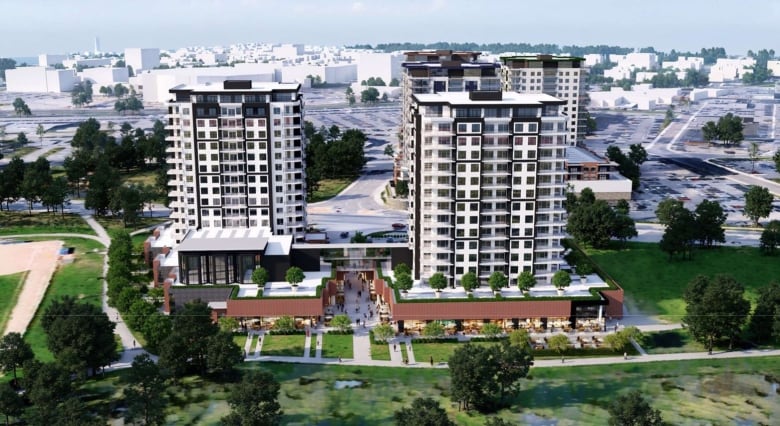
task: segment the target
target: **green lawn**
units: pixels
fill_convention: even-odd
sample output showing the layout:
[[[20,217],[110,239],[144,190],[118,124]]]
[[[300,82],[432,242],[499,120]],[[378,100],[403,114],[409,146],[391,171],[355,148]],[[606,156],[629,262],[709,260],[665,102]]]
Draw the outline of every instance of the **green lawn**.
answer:
[[[387,361],[391,360],[391,356],[389,346],[387,343],[377,343],[372,338],[371,345],[371,358],[374,360],[383,360]]]
[[[327,200],[337,195],[354,181],[351,179],[326,179],[319,181],[319,187],[307,201],[309,203],[314,203]]]
[[[282,335],[266,334],[264,338],[261,355],[274,356],[289,356],[302,357],[304,353],[304,345],[306,336],[301,334],[293,335]]]
[[[682,296],[689,281],[698,274],[712,275],[717,274],[731,274],[746,287],[748,297],[754,300],[756,296],[756,289],[764,286],[780,275],[780,263],[774,258],[761,255],[756,247],[722,247],[711,249],[696,250],[691,261],[676,260],[670,261],[668,255],[661,251],[655,243],[628,243],[627,248],[623,250],[607,249],[603,250],[587,249],[590,257],[618,282],[625,291],[625,296],[630,305],[634,305],[641,312],[652,315],[660,315],[662,319],[679,322],[686,311]]]
[[[140,217],[133,223],[129,224],[125,227],[120,217],[96,217],[96,220],[109,232],[117,230],[124,230],[130,232],[168,221],[168,218],[153,217],[149,217],[146,211],[146,216]]]
[[[246,343],[247,339],[247,333],[242,333],[238,334],[234,333],[233,338],[233,342],[243,351],[245,348]]]
[[[14,150],[14,151],[6,156],[9,158],[18,157],[22,157],[31,153],[39,149],[38,147],[30,146],[25,146]]]
[[[20,211],[0,211],[0,235],[27,234],[54,233],[77,233],[95,235],[94,231],[90,227],[80,216],[71,214],[66,215],[47,213],[35,213],[31,215],[26,212]]]
[[[645,338],[641,346],[650,354],[674,353],[689,352],[701,352],[706,351],[706,347],[693,339],[687,329],[680,329],[676,330],[672,330],[655,332],[643,333]]]
[[[66,148],[64,147],[56,147],[44,153],[43,157],[48,158],[48,157],[57,153],[64,150]]]
[[[323,335],[322,352],[321,354],[323,358],[354,358],[353,343],[353,335],[345,335],[329,334],[327,333]]]
[[[27,272],[21,272],[19,273],[0,276],[0,299],[0,334],[2,334],[5,329],[6,324],[10,316],[11,311],[16,304],[20,293],[27,275]]]
[[[435,363],[442,362],[447,362],[454,351],[460,344],[455,342],[439,343],[416,343],[412,340],[412,348],[416,362],[421,363],[428,363],[431,357],[433,357]]]
[[[102,264],[104,247],[99,243],[93,240],[73,238],[74,239],[63,239],[65,247],[75,247],[75,259],[73,263],[60,266],[56,271],[34,318],[25,335],[25,340],[31,345],[39,360],[44,361],[53,361],[53,356],[49,351],[46,345],[46,336],[40,324],[40,317],[48,305],[57,298],[66,295],[74,296],[84,301],[100,306],[101,302],[102,282]],[[99,252],[93,252],[96,248]]]
[[[123,183],[127,183],[149,185],[155,185],[156,181],[157,171],[153,170],[134,170],[129,172],[122,171],[120,174],[120,178]]]

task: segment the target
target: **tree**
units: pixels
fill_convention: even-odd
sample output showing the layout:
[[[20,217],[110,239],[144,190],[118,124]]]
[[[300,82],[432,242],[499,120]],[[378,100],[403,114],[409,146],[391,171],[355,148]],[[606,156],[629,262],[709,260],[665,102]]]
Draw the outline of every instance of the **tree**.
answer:
[[[331,326],[335,327],[341,332],[349,332],[352,328],[352,321],[348,315],[344,314],[338,314],[340,315],[335,315],[331,321]]]
[[[139,293],[139,297],[131,303],[127,311],[127,322],[130,327],[135,330],[140,330],[144,325],[148,317],[154,315],[158,310],[148,301],[141,298]]]
[[[129,93],[129,89],[124,85],[120,83],[116,83],[114,87],[113,88],[113,93],[116,97],[121,98],[128,94]]]
[[[114,92],[111,86],[101,86],[99,89],[99,93],[107,97],[109,96],[113,96],[114,94]]]
[[[684,300],[686,304],[686,314],[683,320],[696,340],[706,345],[710,354],[715,343],[724,337],[729,339],[729,349],[731,349],[734,341],[739,335],[750,311],[750,302],[745,298],[744,287],[729,275],[717,275],[711,278],[700,274],[690,282],[684,294]]]
[[[30,109],[26,103],[22,98],[16,97],[12,104],[12,105],[17,116],[25,115],[30,117],[31,113]]]
[[[438,402],[431,398],[416,398],[412,403],[411,407],[405,407],[394,413],[394,419],[396,424],[400,426],[455,426],[455,423],[448,418],[445,410],[441,408]]]
[[[608,204],[602,200],[597,200],[591,203],[584,203],[581,196],[576,206],[571,212],[567,221],[567,230],[576,240],[583,243],[597,248],[606,247],[614,233],[615,227],[615,220],[616,214]]]
[[[0,199],[6,202],[8,210],[10,208],[10,203],[15,202],[21,197],[21,188],[27,166],[21,158],[15,155],[2,171],[2,179],[0,179]]]
[[[485,323],[481,328],[480,333],[487,337],[494,337],[499,335],[503,333],[503,329],[497,324],[493,323]]]
[[[19,145],[23,146],[28,144],[30,142],[29,141],[25,133],[23,132],[19,132],[21,133],[18,133],[16,141],[18,145]]]
[[[153,314],[146,317],[142,329],[146,342],[145,349],[152,353],[159,353],[161,343],[170,336],[172,329],[172,322],[170,316],[156,312]]]
[[[775,165],[776,171],[780,172],[780,150],[779,150],[777,151],[776,151],[772,158]]]
[[[467,410],[474,408],[482,412],[494,411],[507,403],[506,397],[515,395],[519,390],[519,381],[527,375],[534,360],[529,346],[517,345],[511,345],[507,340],[502,343],[488,347],[478,346],[468,343],[456,349],[449,360],[452,393],[451,398],[459,403],[459,406]]]
[[[386,342],[391,339],[395,336],[395,329],[390,325],[386,323],[383,323],[378,325],[372,329],[375,341]]]
[[[234,317],[223,316],[218,319],[219,332],[231,333],[239,329],[240,325],[238,319]]]
[[[350,238],[350,242],[353,243],[367,243],[369,238],[360,231],[356,231],[354,235]]]
[[[478,276],[472,271],[465,273],[461,278],[461,284],[466,292],[471,292],[479,286]]]
[[[442,272],[436,272],[428,279],[430,287],[438,291],[439,291],[447,287],[447,279]]]
[[[25,403],[22,397],[8,384],[0,385],[0,414],[4,415],[6,420],[6,425],[10,425],[10,418],[18,418],[24,413]]]
[[[767,224],[762,232],[760,239],[760,249],[764,254],[773,255],[780,244],[780,221],[776,220],[772,220]]]
[[[235,366],[243,361],[244,357],[244,349],[238,346],[233,340],[232,332],[220,332],[208,337],[206,352],[207,362],[207,369],[210,374],[226,377],[232,374],[235,370]]]
[[[722,141],[725,146],[733,144],[739,144],[744,138],[743,132],[744,126],[741,117],[729,113],[724,116],[719,118],[717,122],[709,121],[702,127],[702,134],[704,139],[710,142],[718,140]]]
[[[74,106],[79,107],[86,105],[92,102],[92,96],[93,92],[92,87],[92,83],[90,80],[86,80],[86,81],[76,84],[73,89],[71,93],[71,101]]]
[[[509,333],[509,340],[510,345],[522,347],[526,348],[530,350],[531,342],[529,332],[525,329],[517,329]]]
[[[760,155],[759,145],[756,141],[751,141],[748,147],[748,155],[751,162],[751,172],[755,172],[755,162],[759,159]]]
[[[70,395],[72,391],[72,382],[70,373],[58,363],[54,362],[48,363],[43,363],[33,360],[24,364],[24,377],[22,380],[22,384],[25,390],[25,397],[39,410],[43,412],[55,410],[57,404],[64,400],[66,396]]]
[[[683,202],[673,198],[666,198],[659,203],[655,211],[655,214],[661,224],[668,226],[671,222],[674,217],[683,209]]]
[[[291,286],[295,287],[305,279],[304,271],[300,268],[294,266],[289,268],[286,272],[285,277],[286,280]]]
[[[444,336],[445,332],[444,326],[439,322],[433,321],[426,324],[423,329],[421,335],[428,337],[439,337]]]
[[[88,373],[95,373],[97,369],[119,359],[114,338],[114,331],[116,324],[110,320],[100,307],[92,304],[81,302],[70,296],[65,296],[53,301],[44,312],[41,323],[47,337],[47,346],[59,362],[74,373],[82,373],[85,368]]]
[[[123,185],[118,187],[111,197],[110,204],[111,209],[115,215],[121,215],[123,224],[125,227],[129,224],[136,223],[142,212],[143,206],[142,193],[138,186],[134,185]]]
[[[619,199],[621,200],[618,200],[614,208],[615,212],[619,214],[625,215],[629,215],[630,211],[630,206],[627,200],[623,199]]]
[[[398,79],[396,78],[392,78],[389,85],[391,87],[396,87],[400,86],[400,83]]]
[[[723,210],[719,202],[705,199],[698,204],[695,211],[698,236],[702,246],[711,247],[714,242],[725,243],[725,233],[723,226],[727,218],[727,214]]]
[[[369,87],[361,92],[361,103],[376,103],[378,100],[380,95],[377,89],[373,87]]]
[[[346,99],[350,106],[354,105],[356,101],[355,96],[353,89],[349,86],[348,86],[345,91],[345,95]]]
[[[399,180],[396,184],[396,195],[403,198],[407,197],[409,193],[409,189],[408,182],[403,180]]]
[[[83,152],[77,152],[65,158],[63,165],[65,170],[68,182],[76,187],[77,197],[80,197],[80,188],[82,180],[86,179],[89,172],[90,164],[89,155]]]
[[[273,426],[281,424],[283,412],[278,401],[280,385],[269,371],[250,370],[246,372],[241,382],[233,386],[227,399],[231,409],[231,413],[221,419],[222,423],[228,426]]]
[[[14,379],[17,379],[17,368],[22,366],[26,362],[34,359],[34,354],[29,344],[25,341],[20,333],[16,332],[12,332],[7,334],[0,339],[0,368],[5,373],[12,371]]]
[[[402,263],[398,263],[393,269],[393,272],[396,277],[399,275],[404,274],[411,274],[411,269],[406,263],[400,262]]]
[[[635,221],[626,214],[615,213],[613,219],[613,224],[611,234],[612,237],[620,241],[621,245],[625,246],[626,241],[631,238],[637,237],[638,234],[636,230]]]
[[[700,237],[700,232],[697,230],[696,217],[691,211],[683,207],[674,211],[666,227],[665,231],[659,244],[659,248],[670,255],[670,260],[676,254],[680,253],[684,259],[692,259],[692,252],[695,241]]]
[[[620,395],[608,405],[608,410],[610,417],[607,423],[611,426],[659,426],[664,424],[660,411],[653,409],[638,390],[633,390],[627,394]]]
[[[564,362],[564,353],[568,350],[570,343],[569,339],[566,335],[562,334],[557,334],[547,339],[547,344],[548,348],[558,353],[561,357],[561,361]]]
[[[96,215],[101,216],[107,213],[111,204],[112,195],[120,185],[119,173],[109,165],[106,161],[99,160],[95,171],[89,178],[89,189],[85,198],[85,207],[94,210]]]
[[[756,305],[748,324],[748,333],[750,338],[757,343],[766,343],[773,337],[780,335],[779,330],[773,327],[766,326],[777,319],[780,305],[780,284],[774,281],[768,285],[757,290]]]
[[[488,284],[491,289],[495,292],[497,292],[508,285],[508,278],[503,272],[499,271],[495,271],[489,276],[488,280]]]
[[[42,143],[46,131],[42,124],[38,124],[38,125],[36,128],[36,134],[39,138],[39,142]]]
[[[563,270],[559,270],[553,274],[552,281],[553,286],[557,289],[561,290],[567,287],[571,284],[571,276],[567,271]]]
[[[24,176],[21,188],[21,194],[26,200],[31,214],[33,204],[39,202],[52,181],[49,161],[45,157],[41,156],[32,163],[25,168]]]
[[[272,330],[280,332],[287,332],[295,330],[296,328],[295,320],[290,316],[281,316],[274,322]]]
[[[644,147],[640,144],[631,144],[629,148],[631,148],[629,152],[628,157],[631,161],[638,165],[640,165],[647,161],[648,155]]]
[[[526,270],[520,273],[517,278],[517,284],[519,289],[523,292],[527,292],[536,285],[536,278],[531,271]]]
[[[744,210],[746,215],[754,222],[755,226],[759,226],[759,219],[768,217],[772,210],[773,195],[772,195],[767,188],[753,185],[745,194],[745,206]]]
[[[402,273],[404,274],[395,274],[395,282],[396,288],[405,292],[409,290],[413,287],[413,280],[410,274]]]
[[[134,357],[131,368],[122,380],[128,385],[124,390],[125,399],[127,407],[125,414],[125,421],[129,423],[138,422],[145,425],[159,425],[165,423],[165,406],[166,406],[164,377],[158,366],[147,353]]]
[[[197,300],[186,304],[182,308],[178,308],[174,314],[171,334],[163,343],[160,355],[160,362],[162,367],[164,360],[169,358],[173,360],[176,367],[183,367],[175,363],[180,360],[179,355],[172,356],[170,350],[179,350],[179,344],[184,343],[184,360],[189,360],[189,366],[196,371],[203,373],[207,368],[207,349],[209,338],[218,333],[218,327],[211,319],[211,308],[204,302]],[[171,347],[166,354],[165,348],[166,342],[173,339]]]
[[[718,136],[719,137],[717,124],[713,121],[707,121],[701,129],[703,138],[711,144],[714,141],[718,140]]]
[[[390,157],[393,157],[394,155],[394,149],[392,145],[388,144],[389,145],[386,145],[383,152],[384,152],[384,155],[386,155]]]
[[[260,287],[264,287],[269,277],[268,271],[264,268],[262,266],[258,266],[253,270],[251,278],[253,283]]]

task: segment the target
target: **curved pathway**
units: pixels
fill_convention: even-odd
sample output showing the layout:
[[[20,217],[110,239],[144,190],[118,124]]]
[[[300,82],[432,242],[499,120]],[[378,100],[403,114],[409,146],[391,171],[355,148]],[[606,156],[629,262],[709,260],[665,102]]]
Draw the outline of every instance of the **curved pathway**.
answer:
[[[116,324],[115,332],[120,338],[122,343],[123,349],[120,360],[112,365],[111,369],[121,368],[125,368],[130,366],[134,357],[144,352],[137,342],[135,337],[121,317],[118,311],[114,308],[108,305],[107,287],[107,283],[105,279],[108,269],[108,259],[107,254],[104,256],[103,269],[102,310],[105,312],[109,319]],[[89,239],[100,242],[107,250],[111,241],[105,229],[90,215],[82,215],[81,217],[87,222],[97,235],[70,233],[21,234],[1,236],[0,238],[21,238],[44,237],[73,238],[82,238]]]

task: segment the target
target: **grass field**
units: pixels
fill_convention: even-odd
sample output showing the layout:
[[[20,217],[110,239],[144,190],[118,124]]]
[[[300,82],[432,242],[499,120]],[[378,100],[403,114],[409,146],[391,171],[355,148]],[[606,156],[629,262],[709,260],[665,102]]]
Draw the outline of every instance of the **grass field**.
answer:
[[[389,346],[387,343],[377,343],[372,338],[370,347],[371,353],[371,358],[374,360],[383,360],[387,361],[391,360],[391,356]]]
[[[120,173],[120,178],[123,184],[127,183],[149,185],[155,185],[157,172],[154,170],[137,170],[139,171],[124,172],[124,171]]]
[[[323,335],[322,351],[321,356],[324,358],[354,358],[353,343],[353,335],[345,335],[329,334],[327,333]]]
[[[246,343],[248,334],[244,333],[236,334],[234,332],[233,338],[233,342],[243,351],[245,348]]]
[[[99,306],[101,302],[102,282],[102,264],[104,247],[98,242],[86,239],[72,238],[74,239],[63,239],[65,247],[75,247],[75,261],[70,264],[63,265],[57,268],[43,300],[37,310],[36,314],[25,335],[25,339],[32,347],[38,359],[42,361],[53,361],[53,356],[49,351],[46,344],[46,337],[40,323],[40,317],[50,303],[61,296],[68,295],[76,297],[83,301]],[[99,252],[93,252],[96,248]]]
[[[266,334],[264,338],[261,355],[274,356],[292,356],[301,357],[304,353],[304,343],[305,335],[284,335]]]
[[[77,233],[95,235],[94,231],[90,227],[80,216],[71,214],[64,215],[48,213],[35,213],[31,215],[24,211],[0,211],[0,235],[27,234],[54,233]]]
[[[57,153],[64,150],[66,148],[64,147],[56,147],[44,153],[43,157],[48,158],[48,157]]]
[[[447,362],[454,351],[461,344],[457,343],[415,343],[413,340],[412,347],[416,362],[421,363],[428,363],[432,357],[435,363],[442,362]]]
[[[588,249],[588,254],[624,288],[626,299],[641,312],[651,315],[658,315],[663,319],[671,321],[680,321],[685,312],[685,305],[682,296],[689,281],[697,275],[731,274],[745,286],[748,297],[753,301],[756,296],[756,289],[764,286],[780,275],[780,262],[760,254],[757,248],[747,247],[722,247],[706,250],[695,250],[693,260],[687,261],[678,260],[670,261],[668,255],[661,251],[657,244],[643,243],[628,243],[627,248],[623,250],[608,249],[604,250]]]
[[[96,217],[96,220],[109,232],[117,230],[125,230],[129,232],[165,222],[169,220],[168,218],[153,217],[149,217],[147,211],[147,216],[138,218],[134,223],[130,224],[126,227],[124,225],[121,218],[117,217]]]
[[[319,187],[306,202],[313,203],[327,200],[337,195],[354,181],[351,179],[326,179],[319,181]]]
[[[707,350],[705,346],[695,341],[686,329],[673,330],[645,333],[642,347],[650,354],[676,353],[687,352],[702,352]]]
[[[37,147],[29,146],[25,146],[14,150],[14,151],[6,156],[9,158],[18,157],[22,157],[31,153],[40,148]]]
[[[711,359],[670,363],[647,363],[555,368],[532,368],[530,378],[522,382],[520,392],[510,408],[499,411],[496,415],[515,424],[607,425],[606,405],[617,395],[636,388],[660,411],[667,424],[775,424],[773,420],[780,411],[780,400],[769,378],[780,377],[780,359],[767,357],[743,359]],[[339,365],[288,364],[251,362],[242,364],[241,369],[269,369],[281,384],[279,401],[284,412],[283,424],[342,425],[393,424],[393,413],[419,397],[430,397],[439,402],[458,425],[482,426],[487,418],[479,413],[460,412],[450,398],[450,377],[447,369],[364,367]],[[230,411],[225,399],[230,384],[212,382],[198,377],[186,377],[167,390],[169,424],[215,424]],[[114,406],[109,400],[121,398],[121,378],[126,370],[86,383],[81,392],[90,395],[90,406],[105,418]],[[358,380],[364,383],[359,388],[336,390],[333,383],[338,380]]]
[[[21,272],[19,273],[0,276],[0,300],[0,334],[2,334],[5,329],[6,324],[10,316],[11,311],[16,304],[20,293],[27,275],[27,272]]]

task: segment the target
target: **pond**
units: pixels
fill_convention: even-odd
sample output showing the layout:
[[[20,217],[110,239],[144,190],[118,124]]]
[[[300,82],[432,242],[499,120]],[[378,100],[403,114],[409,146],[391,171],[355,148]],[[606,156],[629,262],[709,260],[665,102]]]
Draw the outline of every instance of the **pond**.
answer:
[[[340,390],[340,389],[361,387],[364,383],[362,381],[354,380],[337,380],[334,384],[334,389]]]

